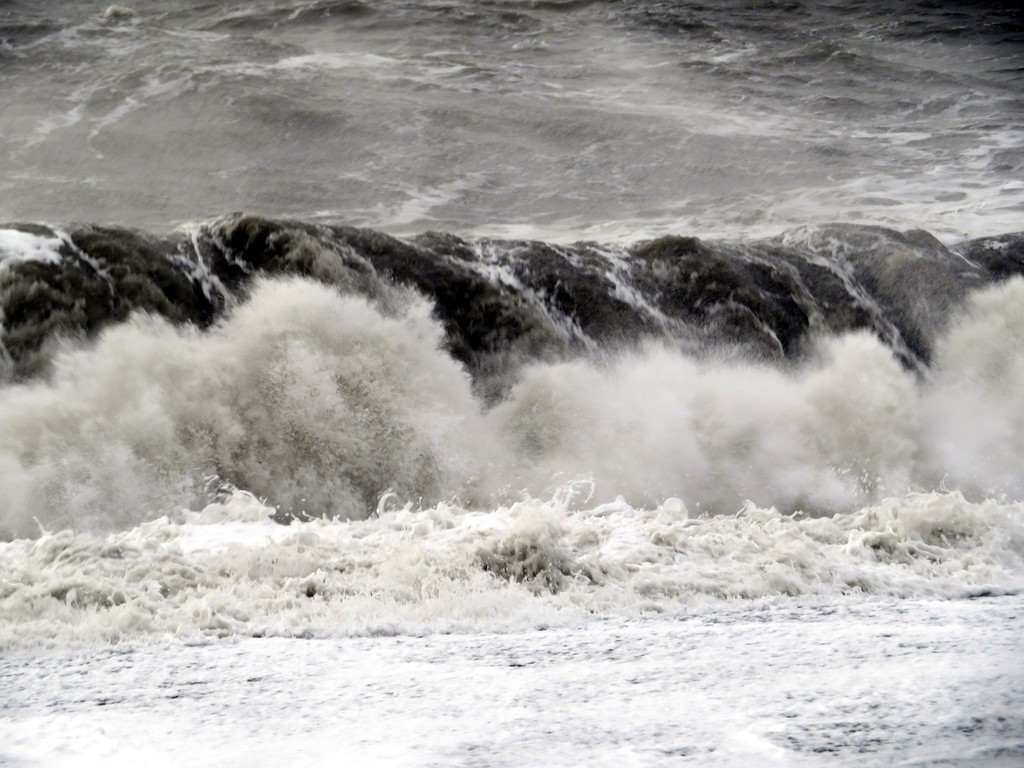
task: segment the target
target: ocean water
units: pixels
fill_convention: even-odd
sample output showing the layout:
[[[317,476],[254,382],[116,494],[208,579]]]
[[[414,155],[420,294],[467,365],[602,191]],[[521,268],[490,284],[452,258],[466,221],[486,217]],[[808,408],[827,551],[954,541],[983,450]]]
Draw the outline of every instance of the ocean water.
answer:
[[[401,235],[436,229],[471,234],[630,241],[658,233],[773,235],[787,227],[839,220],[924,227],[947,237],[990,235],[1020,229],[1022,89],[1020,15],[1015,3],[869,2],[662,2],[404,1],[134,2],[131,14],[106,13],[98,2],[5,2],[0,9],[0,90],[4,98],[0,219],[102,221],[159,229],[237,209],[370,226]]]
[[[168,765],[237,766],[294,761],[322,766],[346,759],[369,765],[534,765],[551,762],[608,766],[854,765],[1009,766],[1019,765],[1021,687],[1009,681],[1021,654],[1020,597],[966,601],[839,601],[826,605],[753,607],[742,604],[683,617],[603,618],[543,630],[311,640],[249,639],[184,647],[175,644],[37,655],[15,655],[17,674],[2,674],[14,716],[0,725],[10,763],[30,765]]]
[[[1012,766],[1024,759],[1024,128],[1024,15],[1012,4],[769,2],[136,2],[132,6],[5,1],[0,16],[0,765],[248,764],[507,765],[817,765]]]

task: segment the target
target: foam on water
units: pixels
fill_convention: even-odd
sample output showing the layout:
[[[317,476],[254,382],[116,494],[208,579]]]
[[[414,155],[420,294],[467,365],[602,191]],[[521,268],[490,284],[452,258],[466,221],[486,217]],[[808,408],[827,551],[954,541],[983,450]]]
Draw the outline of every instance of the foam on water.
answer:
[[[143,638],[248,635],[316,636],[514,629],[572,622],[594,613],[618,615],[685,610],[728,599],[832,598],[853,594],[907,597],[989,594],[1024,588],[1024,507],[1017,503],[969,502],[957,493],[929,493],[889,499],[876,506],[827,518],[792,517],[750,505],[736,515],[692,518],[677,498],[650,509],[636,509],[621,501],[572,513],[565,494],[549,502],[528,500],[485,513],[444,504],[418,511],[408,507],[359,522],[316,521],[284,528],[266,520],[271,510],[241,491],[175,521],[164,518],[109,536],[66,531],[0,545],[0,566],[5,574],[0,603],[5,617],[0,642],[4,648],[120,641]]]
[[[462,447],[464,436],[475,437],[482,432],[462,424],[478,414],[466,374],[438,348],[441,332],[423,301],[409,304],[400,318],[387,318],[362,299],[343,297],[312,281],[265,282],[228,322],[209,333],[175,327],[154,317],[139,316],[107,333],[94,350],[68,350],[56,360],[52,382],[7,388],[0,393],[0,416],[3,529],[24,536],[36,525],[105,528],[125,526],[189,502],[194,482],[215,473],[269,497],[287,512],[365,516],[389,486],[413,498],[460,485],[448,478],[473,451]]]
[[[211,475],[266,498],[285,515],[366,518],[384,492],[427,507],[445,499],[482,507],[517,498],[519,490],[544,499],[566,482],[590,479],[596,503],[622,496],[633,505],[651,505],[676,495],[698,512],[733,513],[749,499],[760,505],[814,513],[846,511],[911,491],[958,487],[976,498],[1002,493],[1019,499],[1024,489],[1014,458],[1024,451],[1021,396],[1024,386],[1024,281],[1017,279],[979,293],[938,346],[936,368],[922,381],[901,367],[883,344],[865,333],[825,339],[810,362],[793,370],[740,362],[700,362],[658,345],[618,358],[535,364],[524,369],[504,401],[488,411],[473,396],[468,375],[440,346],[444,333],[423,300],[410,298],[389,313],[361,298],[340,295],[322,284],[295,278],[258,281],[250,299],[207,332],[178,327],[146,314],[106,330],[94,347],[69,346],[55,358],[51,379],[0,390],[0,528],[9,535],[30,536],[39,526],[102,530],[124,527],[194,504]]]
[[[1014,284],[1001,289],[977,293],[955,330],[940,341],[936,351],[934,384],[927,390],[922,407],[923,447],[927,464],[946,473],[946,481],[964,488],[998,489],[1017,498],[1024,496],[1024,483],[1020,463],[1024,442],[1024,306]]]
[[[19,765],[84,766],[186,765],[225,768],[282,764],[331,765],[342,755],[365,766],[475,765],[483,752],[493,768],[533,765],[734,768],[766,765],[874,768],[880,765],[958,764],[991,768],[1017,766],[1024,751],[1024,725],[1016,715],[1024,701],[1018,670],[1024,649],[1019,619],[1024,596],[969,600],[849,600],[772,606],[735,601],[683,616],[610,617],[511,633],[455,633],[427,636],[241,639],[225,642],[131,644],[127,647],[15,652],[0,655],[0,686],[6,695],[0,719],[0,760]]]
[[[704,599],[846,594],[945,595],[1024,588],[1024,490],[1015,458],[1023,452],[1024,281],[1016,279],[978,293],[938,345],[934,370],[923,381],[899,366],[882,343],[863,333],[828,340],[801,369],[696,361],[658,346],[615,359],[536,364],[524,370],[505,401],[487,411],[473,396],[467,374],[439,347],[443,332],[424,301],[412,299],[389,311],[305,279],[258,281],[249,300],[206,333],[142,315],[109,330],[91,347],[69,347],[56,358],[51,379],[0,390],[0,519],[7,536],[30,536],[0,546],[5,645],[68,640],[115,640],[140,634],[368,632],[533,624],[594,611],[676,610]],[[210,502],[210,476],[245,488]],[[268,522],[272,513],[329,518],[286,527]]]
[[[888,351],[868,335],[852,335],[824,344],[819,360],[805,370],[790,372],[753,365],[701,365],[676,352],[655,348],[599,368],[587,362],[537,366],[526,371],[509,399],[491,413],[520,454],[529,457],[530,471],[541,479],[562,472],[570,477],[593,476],[601,500],[618,493],[646,504],[676,494],[699,510],[734,511],[747,499],[788,509],[823,510],[847,509],[875,498],[883,491],[900,492],[908,487],[914,470],[916,391],[913,378],[901,369]]]
[[[60,247],[68,242],[67,237],[60,232],[53,235],[42,235],[10,228],[0,228],[0,269],[9,264],[27,261],[35,261],[52,264],[58,264],[61,260]]]

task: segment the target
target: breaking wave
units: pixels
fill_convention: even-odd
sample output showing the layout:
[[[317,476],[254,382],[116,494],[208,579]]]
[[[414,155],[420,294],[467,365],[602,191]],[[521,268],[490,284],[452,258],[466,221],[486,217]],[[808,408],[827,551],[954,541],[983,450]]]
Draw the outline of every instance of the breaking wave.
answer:
[[[1024,278],[992,274],[994,259],[1012,262],[1010,247],[979,242],[930,262],[910,247],[928,240],[859,229],[824,256],[814,250],[823,233],[790,233],[769,246],[706,246],[698,241],[656,241],[619,256],[593,245],[558,247],[552,269],[565,269],[564,295],[539,290],[526,245],[475,244],[476,258],[443,256],[454,241],[432,234],[433,261],[412,245],[351,232],[360,249],[316,230],[275,229],[259,243],[260,265],[225,238],[148,240],[160,259],[147,261],[125,246],[121,263],[65,232],[7,230],[0,270],[10,382],[0,393],[0,598],[6,620],[0,647],[52,639],[109,640],[148,634],[353,632],[541,623],[597,611],[675,610],[708,599],[848,594],[959,595],[1024,588],[1024,479],[1017,459],[1024,451]],[[75,269],[107,291],[102,313],[85,301],[54,311]],[[789,248],[788,299],[779,291],[782,268],[761,272],[757,247]],[[910,260],[932,278],[931,293],[905,280]],[[851,248],[881,241],[903,243],[888,255]],[[388,249],[408,248],[385,274],[378,260]],[[300,267],[298,276],[267,266],[271,256]],[[839,295],[855,308],[845,316],[828,302]],[[131,258],[147,265],[146,281],[124,265]],[[620,302],[614,323],[598,301]]]
[[[825,519],[790,516],[749,504],[736,514],[694,518],[678,498],[644,510],[620,502],[574,510],[572,487],[549,502],[526,500],[483,513],[444,503],[427,509],[383,510],[375,519],[347,523],[319,520],[285,528],[266,521],[270,510],[248,493],[234,492],[175,522],[166,517],[109,535],[65,531],[0,545],[0,564],[5,575],[0,600],[6,620],[0,626],[0,648],[122,641],[146,637],[261,636],[313,636],[450,631],[494,631],[563,624],[597,613],[615,615],[708,608],[735,599],[776,601],[796,596],[825,602],[849,594],[913,597],[966,597],[997,594],[1024,588],[1024,506],[991,500],[971,503],[958,493],[914,494]]]

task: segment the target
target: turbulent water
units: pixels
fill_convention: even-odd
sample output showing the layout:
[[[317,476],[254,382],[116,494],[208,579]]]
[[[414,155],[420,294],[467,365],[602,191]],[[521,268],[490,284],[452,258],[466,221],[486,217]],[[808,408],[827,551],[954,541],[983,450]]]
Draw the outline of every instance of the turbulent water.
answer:
[[[0,651],[0,675],[25,701],[0,702],[6,758],[59,764],[59,730],[29,702],[78,649],[124,643],[142,671],[158,664],[152,643],[191,642],[224,638],[319,638],[358,656],[385,647],[350,637],[431,636],[464,632],[480,658],[507,642],[487,633],[520,633],[543,665],[587,657],[605,639],[653,649],[698,642],[721,623],[826,622],[817,642],[845,649],[837,670],[912,668],[934,650],[918,636],[942,625],[962,658],[983,635],[988,659],[1010,659],[1017,648],[1024,560],[1024,15],[1012,4],[769,2],[357,2],[135,3],[130,7],[0,1],[0,334]],[[1021,755],[1019,663],[985,678],[949,675],[959,707],[989,690],[1004,703],[972,721],[931,689],[921,714],[899,703],[904,738],[894,741],[865,710],[823,726],[827,739],[781,725],[705,728],[679,748],[653,715],[633,716],[641,764],[731,765],[836,752],[846,766],[922,759],[925,740],[966,764],[1009,765]],[[803,669],[793,649],[801,630],[776,627],[755,654],[767,668]],[[860,657],[866,624],[889,616],[902,644]],[[609,743],[608,732],[580,738],[570,763]],[[698,675],[672,684],[713,687],[714,647]],[[81,720],[97,760],[120,754]],[[805,724],[810,705],[775,702],[772,709]],[[460,749],[437,746],[432,760],[474,762]],[[568,646],[548,649],[536,629],[558,628]],[[388,763],[375,740],[364,756]]]
[[[926,227],[944,236],[979,236],[1020,229],[1024,89],[1021,18],[1017,3],[872,2],[619,2],[576,0],[254,0],[224,3],[139,0],[126,12],[105,14],[100,3],[6,1],[0,4],[0,97],[4,103],[0,219],[109,221],[163,230],[176,223],[241,209],[373,226],[398,235],[434,229],[476,234],[633,240],[653,233],[774,234],[786,227],[839,219]]]

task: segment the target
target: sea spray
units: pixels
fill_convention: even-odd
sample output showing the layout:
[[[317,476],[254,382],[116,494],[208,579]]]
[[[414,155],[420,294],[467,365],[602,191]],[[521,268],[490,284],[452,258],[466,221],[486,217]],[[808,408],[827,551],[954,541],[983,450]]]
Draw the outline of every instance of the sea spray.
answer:
[[[94,347],[69,347],[55,359],[52,379],[0,390],[0,463],[5,473],[0,489],[3,526],[9,534],[29,535],[37,526],[115,529],[189,504],[206,477],[213,475],[271,499],[283,514],[364,517],[389,487],[407,498],[433,497],[466,484],[471,473],[460,464],[474,455],[462,442],[480,435],[481,429],[465,422],[480,418],[465,373],[438,348],[440,330],[423,302],[410,304],[399,318],[386,317],[360,297],[343,297],[324,285],[309,280],[285,279],[260,283],[250,300],[208,334],[143,314],[109,330]]]
[[[144,315],[107,331],[94,346],[70,346],[56,358],[52,378],[7,388],[0,393],[0,456],[3,527],[9,537],[62,528],[115,530],[201,503],[196,492],[211,475],[268,500],[281,517],[364,518],[388,491],[400,502],[429,507],[444,500],[480,507],[504,503],[524,492],[543,499],[568,480],[591,479],[595,504],[622,496],[633,505],[653,505],[676,496],[697,512],[734,513],[749,499],[757,505],[810,514],[845,512],[909,491],[959,487],[974,497],[1020,491],[1013,460],[1022,432],[1019,422],[1022,367],[1017,318],[1024,282],[1015,280],[979,293],[940,346],[940,363],[925,381],[902,368],[876,339],[860,333],[826,340],[805,365],[788,369],[764,364],[699,362],[659,345],[619,358],[535,365],[525,369],[503,403],[489,409],[474,398],[468,376],[441,347],[443,331],[423,301],[412,301],[394,315],[313,281],[285,277],[258,281],[249,300],[207,333]]]

